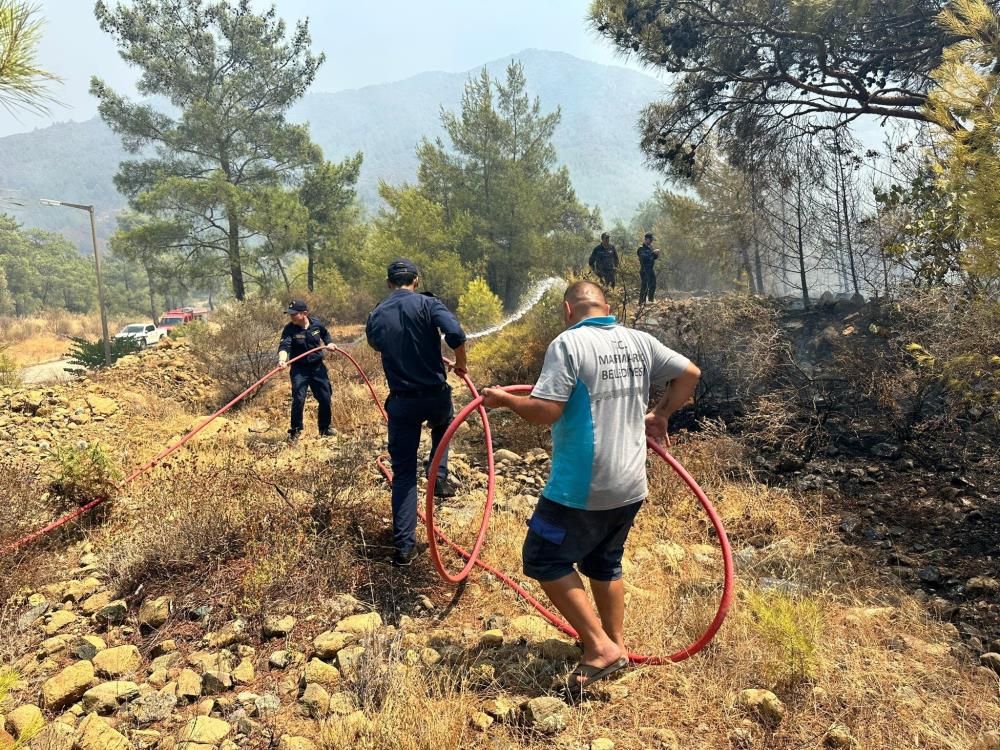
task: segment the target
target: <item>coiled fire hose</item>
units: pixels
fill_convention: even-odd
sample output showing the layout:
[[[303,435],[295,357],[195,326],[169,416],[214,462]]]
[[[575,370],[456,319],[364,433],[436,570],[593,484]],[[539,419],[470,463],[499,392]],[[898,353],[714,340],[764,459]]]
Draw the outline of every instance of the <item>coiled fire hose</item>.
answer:
[[[432,459],[427,481],[425,512],[418,512],[426,526],[430,557],[440,576],[450,583],[460,583],[477,566],[492,574],[513,590],[555,627],[574,638],[578,635],[572,628],[508,575],[478,558],[485,540],[492,509],[495,490],[495,472],[490,424],[481,396],[467,375],[461,375],[462,379],[473,397],[472,401],[461,409],[447,429]],[[479,531],[471,552],[453,541],[434,524],[434,490],[437,472],[447,447],[458,428],[473,411],[477,411],[482,422],[487,453],[487,498]],[[715,616],[700,637],[688,646],[666,656],[645,655],[630,653],[629,658],[632,663],[659,664],[682,661],[704,648],[716,634],[729,611],[734,587],[734,569],[730,544],[720,518],[709,500],[693,478],[671,454],[654,441],[647,440],[647,445],[671,467],[693,492],[707,513],[717,534],[722,552],[724,571],[723,590]],[[185,444],[217,418],[226,412],[284,369],[280,366],[273,369],[186,434],[131,473],[116,486],[121,489],[154,467]],[[0,555],[7,555],[75,519],[106,501],[108,496],[94,500],[38,530],[16,540],[0,550]],[[387,422],[387,414],[369,378],[355,358],[340,347],[333,350],[343,356],[352,364],[365,384],[383,420]],[[438,540],[467,560],[461,571],[453,576],[443,565]],[[385,455],[375,459],[379,469],[391,484],[392,474],[385,461]],[[502,388],[510,393],[526,393],[531,391],[531,385],[514,385]],[[287,361],[288,365],[326,347],[317,347]]]

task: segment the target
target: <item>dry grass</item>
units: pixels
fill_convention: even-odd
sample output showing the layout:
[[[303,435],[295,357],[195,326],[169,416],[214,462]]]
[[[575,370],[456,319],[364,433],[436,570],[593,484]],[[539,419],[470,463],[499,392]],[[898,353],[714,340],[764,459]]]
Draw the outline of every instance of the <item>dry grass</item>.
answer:
[[[54,339],[76,336],[95,338],[101,334],[100,316],[96,313],[85,315],[53,310],[26,317],[0,317],[0,341],[15,343],[25,342],[32,338]]]
[[[612,737],[618,750],[671,746],[708,750],[732,747],[780,749],[818,748],[834,723],[846,726],[862,748],[965,749],[1000,720],[996,684],[950,654],[955,628],[931,619],[922,607],[868,559],[837,541],[819,497],[796,495],[764,486],[736,469],[744,462],[738,446],[723,434],[681,438],[673,451],[699,479],[725,521],[740,562],[732,614],[707,650],[677,665],[635,668],[609,690],[610,700],[592,700],[576,708],[559,746],[584,747],[596,737]],[[334,442],[304,439],[291,448],[282,439],[288,407],[287,378],[266,391],[216,438],[197,442],[116,498],[107,519],[87,532],[119,590],[131,592],[141,583],[148,595],[169,591],[183,601],[211,602],[227,613],[309,612],[331,594],[349,592],[375,605],[391,623],[424,591],[443,605],[454,593],[437,582],[425,559],[403,575],[381,562],[379,545],[385,541],[388,492],[371,465],[385,438],[366,389],[331,362],[336,426],[343,434]],[[553,740],[514,726],[496,725],[483,735],[470,729],[467,718],[487,698],[540,696],[565,665],[541,658],[538,644],[509,638],[504,648],[484,654],[476,645],[486,617],[517,617],[530,611],[494,579],[477,572],[451,608],[438,610],[436,623],[421,620],[414,634],[385,633],[366,642],[367,655],[344,684],[357,698],[364,717],[326,723],[316,738],[325,750],[344,748],[477,748],[552,747]],[[721,559],[710,526],[686,489],[657,461],[649,468],[651,492],[626,549],[627,629],[629,645],[642,653],[670,653],[693,640],[711,618],[720,594]],[[138,395],[127,402],[114,446],[117,463],[130,467],[196,417],[156,397]],[[525,518],[505,511],[496,513],[482,557],[517,575]],[[743,688],[772,688],[786,704],[787,716],[777,729],[767,730],[736,706]],[[45,549],[13,570],[17,589],[44,582],[59,559]],[[505,446],[547,445],[543,433],[496,419]],[[425,642],[449,656],[432,670],[408,665]],[[39,496],[20,494],[11,472],[5,506],[22,509],[42,502]],[[448,529],[461,543],[470,541],[480,518],[472,512]],[[24,647],[0,636],[0,657]],[[267,429],[248,432],[246,426],[263,422]],[[499,482],[503,499],[513,485]],[[163,419],[152,426],[145,414]]]

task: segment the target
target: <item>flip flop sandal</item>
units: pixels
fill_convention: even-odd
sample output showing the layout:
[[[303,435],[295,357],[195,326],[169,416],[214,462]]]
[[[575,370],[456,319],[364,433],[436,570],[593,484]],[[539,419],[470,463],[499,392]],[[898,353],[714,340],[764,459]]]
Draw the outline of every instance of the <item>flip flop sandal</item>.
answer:
[[[567,677],[566,687],[568,692],[572,697],[579,698],[584,690],[596,682],[607,678],[627,667],[629,662],[628,657],[623,655],[619,659],[603,668],[599,668],[584,664],[579,664]],[[586,678],[583,682],[579,681],[578,677]]]

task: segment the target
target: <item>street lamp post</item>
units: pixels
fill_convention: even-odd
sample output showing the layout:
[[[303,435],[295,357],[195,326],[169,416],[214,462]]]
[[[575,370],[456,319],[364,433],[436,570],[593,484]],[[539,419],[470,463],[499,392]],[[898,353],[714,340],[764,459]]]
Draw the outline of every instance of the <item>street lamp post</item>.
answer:
[[[111,366],[111,357],[110,340],[102,277],[100,258],[96,237],[96,231],[93,205],[86,205],[48,199],[41,199],[40,202],[44,205],[69,207],[87,211],[90,217],[96,274],[102,330],[105,364]]]

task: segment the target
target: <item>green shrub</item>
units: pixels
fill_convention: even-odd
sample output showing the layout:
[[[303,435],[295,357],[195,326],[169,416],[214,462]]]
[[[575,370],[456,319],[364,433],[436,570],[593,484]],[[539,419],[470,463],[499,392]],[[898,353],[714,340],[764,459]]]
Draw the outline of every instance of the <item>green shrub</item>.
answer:
[[[103,342],[101,337],[93,341],[83,338],[74,336],[70,338],[73,343],[68,356],[70,364],[89,370],[102,368],[106,366]],[[112,364],[122,357],[137,352],[140,345],[137,340],[129,338],[112,338],[110,342],[110,358]]]
[[[766,675],[776,685],[788,688],[814,677],[818,666],[818,646],[821,635],[822,612],[818,602],[808,597],[795,598],[778,591],[758,591],[750,593],[748,601],[756,629],[768,646],[773,658],[768,660],[764,667]]]
[[[480,277],[469,282],[465,293],[460,296],[457,312],[460,321],[465,329],[474,332],[486,329],[499,323],[502,319],[502,303],[500,299],[490,288],[486,281]]]
[[[0,387],[11,388],[16,388],[21,384],[20,369],[17,363],[11,355],[5,352],[9,345],[5,344],[0,344]]]
[[[99,443],[87,444],[82,443],[75,445],[65,445],[57,447],[53,452],[58,468],[57,473],[51,484],[52,490],[67,500],[79,505],[83,505],[100,498],[107,498],[114,492],[119,474],[103,447]]]

